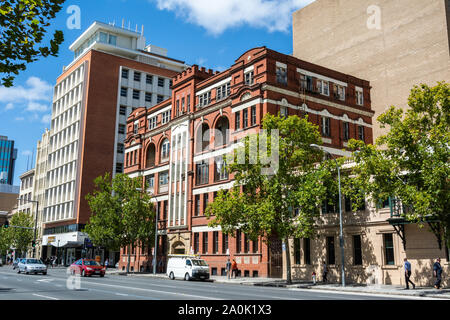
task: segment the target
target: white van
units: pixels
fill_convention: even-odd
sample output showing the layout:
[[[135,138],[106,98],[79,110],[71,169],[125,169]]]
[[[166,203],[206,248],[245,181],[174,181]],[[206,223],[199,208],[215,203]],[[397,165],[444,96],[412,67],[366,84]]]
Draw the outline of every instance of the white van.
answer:
[[[209,267],[205,260],[200,259],[198,256],[191,256],[181,255],[177,256],[173,255],[169,255],[166,274],[172,281],[176,278],[184,278],[184,280],[188,281],[192,279],[200,279],[204,280],[209,279],[210,275],[209,271]]]

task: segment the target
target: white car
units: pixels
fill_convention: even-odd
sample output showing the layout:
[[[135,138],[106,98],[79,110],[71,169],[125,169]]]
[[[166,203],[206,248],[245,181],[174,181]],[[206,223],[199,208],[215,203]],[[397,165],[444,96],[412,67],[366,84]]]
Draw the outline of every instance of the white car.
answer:
[[[194,256],[169,256],[166,275],[172,280],[176,278],[184,278],[184,280],[188,281],[192,279],[199,279],[204,280],[209,279],[210,275],[209,271],[209,267],[205,260],[200,259]]]
[[[18,264],[18,273],[24,272],[27,274],[31,273],[38,274],[36,273],[41,273],[44,275],[48,274],[47,273],[47,267],[41,260],[29,258],[30,259],[21,259]]]

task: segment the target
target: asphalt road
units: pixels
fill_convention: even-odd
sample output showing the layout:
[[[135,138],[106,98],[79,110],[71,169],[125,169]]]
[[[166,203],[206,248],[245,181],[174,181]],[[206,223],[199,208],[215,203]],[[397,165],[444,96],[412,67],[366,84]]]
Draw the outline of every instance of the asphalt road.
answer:
[[[107,275],[103,278],[97,276],[82,278],[74,278],[67,274],[65,269],[49,269],[47,275],[33,275],[19,274],[10,267],[3,266],[0,270],[0,300],[146,300],[195,300],[199,301],[206,300],[397,300],[420,299],[416,298],[350,293],[329,292],[307,289],[294,289],[263,287],[195,281],[172,280],[159,278]]]

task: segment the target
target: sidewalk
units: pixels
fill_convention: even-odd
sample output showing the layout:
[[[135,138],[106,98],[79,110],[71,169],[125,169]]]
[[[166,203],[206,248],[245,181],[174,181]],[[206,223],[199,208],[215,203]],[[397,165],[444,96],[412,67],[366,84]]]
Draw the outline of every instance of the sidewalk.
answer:
[[[440,290],[429,287],[417,287],[413,289],[406,290],[403,286],[395,285],[374,285],[348,284],[344,287],[337,283],[330,283],[326,284],[318,283],[315,285],[310,281],[304,281],[294,280],[291,285],[286,285],[285,281],[280,279],[266,278],[261,278],[239,277],[235,279],[229,279],[225,276],[210,276],[210,282],[256,286],[279,287],[293,290],[298,289],[305,289],[359,293],[377,294],[386,295],[398,295],[416,297],[424,297],[444,299],[450,299],[450,288],[445,288]],[[127,276],[140,277],[150,277],[168,279],[165,274],[132,273]],[[117,275],[126,275],[124,271],[108,270],[106,274]]]

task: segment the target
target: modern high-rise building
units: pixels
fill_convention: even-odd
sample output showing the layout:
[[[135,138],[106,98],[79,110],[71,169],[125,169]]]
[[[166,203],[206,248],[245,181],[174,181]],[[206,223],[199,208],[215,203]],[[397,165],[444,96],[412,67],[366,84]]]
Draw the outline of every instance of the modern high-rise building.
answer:
[[[4,136],[0,136],[0,184],[4,184],[13,185],[14,176],[15,162],[17,158],[17,149],[14,148],[14,140],[8,140],[8,137]]]
[[[81,231],[92,214],[85,197],[94,190],[94,179],[108,172],[113,175],[123,172],[124,156],[124,141],[127,116],[137,107],[142,106],[150,107],[170,97],[171,91],[171,78],[186,67],[185,62],[167,57],[167,50],[151,45],[146,45],[144,36],[140,33],[95,21],[69,48],[74,52],[74,59],[69,65],[63,68],[63,72],[57,79],[54,91],[52,116],[48,151],[47,176],[43,217],[44,228],[43,245],[48,247],[47,254],[51,255],[56,253],[55,247],[64,248],[58,251],[63,263],[69,263],[81,256],[81,251],[86,235]]]

